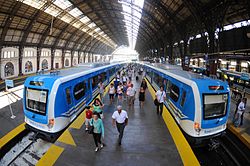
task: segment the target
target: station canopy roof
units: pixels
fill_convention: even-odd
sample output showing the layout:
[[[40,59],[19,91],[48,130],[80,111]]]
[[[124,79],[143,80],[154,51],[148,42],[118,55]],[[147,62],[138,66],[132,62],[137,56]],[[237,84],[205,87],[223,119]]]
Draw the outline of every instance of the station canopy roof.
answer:
[[[0,43],[1,47],[8,46],[19,46],[44,47],[55,49],[75,50],[95,53],[100,54],[110,54],[118,47],[124,45],[136,50],[140,53],[151,48],[158,48],[167,43],[182,40],[184,36],[191,36],[209,30],[208,26],[213,22],[218,27],[249,19],[250,15],[250,4],[249,0],[151,0],[6,0],[0,0]],[[172,41],[168,40],[172,34]]]

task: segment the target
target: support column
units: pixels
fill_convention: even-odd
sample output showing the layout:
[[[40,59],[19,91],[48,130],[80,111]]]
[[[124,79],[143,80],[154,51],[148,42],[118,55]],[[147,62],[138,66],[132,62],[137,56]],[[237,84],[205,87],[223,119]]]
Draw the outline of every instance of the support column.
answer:
[[[55,49],[51,49],[51,70],[54,70],[54,61],[55,53]]]
[[[91,57],[90,53],[87,53],[88,63],[90,63],[91,59],[91,58],[90,55]]]
[[[22,67],[23,55],[24,47],[20,46],[19,49],[19,55],[18,62],[19,66],[18,64],[19,70],[19,72],[18,76],[22,76],[23,75],[22,71]]]
[[[65,59],[65,50],[63,48],[62,53],[62,59],[61,57],[62,64],[62,68],[66,67],[64,66],[65,62],[64,63]]]
[[[93,64],[94,60],[94,54],[93,53],[89,53],[91,54],[92,62]]]
[[[39,47],[37,47],[37,73],[40,69],[40,62],[41,52],[41,48]]]
[[[80,61],[80,51],[77,51],[78,57],[78,65]]]
[[[86,63],[86,54],[87,53],[83,52],[83,63]]]
[[[209,56],[208,59],[209,64],[206,66],[207,70],[207,74],[208,76],[211,75],[216,75],[217,68],[217,64],[215,58],[217,57],[211,58],[213,57]],[[209,53],[214,53],[215,51],[215,33],[214,35],[215,31],[214,28],[210,27],[209,29],[208,27],[209,43]]]
[[[70,51],[71,55],[70,59],[71,57],[71,67],[73,67],[73,62],[74,52],[76,51]]]
[[[241,71],[241,65],[240,60],[236,60],[236,71],[239,72]]]
[[[169,46],[169,53],[168,51],[169,60],[168,60],[170,64],[173,64],[173,45],[172,42]]]
[[[1,60],[3,55],[2,52],[2,47],[0,47],[0,67],[1,65]],[[3,72],[1,66],[0,68],[0,80],[2,80],[1,75],[2,71],[3,73],[3,75],[5,71],[3,69]],[[14,65],[14,67],[15,67],[15,66]]]

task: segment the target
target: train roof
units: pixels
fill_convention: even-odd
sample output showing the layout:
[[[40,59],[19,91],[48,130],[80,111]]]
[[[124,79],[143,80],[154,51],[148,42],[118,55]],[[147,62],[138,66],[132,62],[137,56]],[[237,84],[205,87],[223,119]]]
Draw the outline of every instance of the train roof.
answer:
[[[165,69],[161,67],[151,66],[153,65],[146,65],[153,68],[154,68],[159,71],[164,73],[178,80],[187,84],[192,84],[194,82],[196,83],[206,81],[218,82],[223,83],[223,81],[217,79],[213,79],[209,77],[195,73],[187,71],[185,71],[181,69]]]
[[[104,69],[108,67],[112,67],[113,66],[118,65],[118,63],[112,63],[114,64],[104,65],[99,67],[95,67],[95,65],[80,65],[72,68],[64,69],[56,71],[55,71],[48,73],[38,75],[29,77],[28,76],[27,81],[33,81],[31,80],[42,81],[53,82],[59,79],[62,82],[66,82],[66,81],[80,77],[84,75],[92,73],[102,69]]]

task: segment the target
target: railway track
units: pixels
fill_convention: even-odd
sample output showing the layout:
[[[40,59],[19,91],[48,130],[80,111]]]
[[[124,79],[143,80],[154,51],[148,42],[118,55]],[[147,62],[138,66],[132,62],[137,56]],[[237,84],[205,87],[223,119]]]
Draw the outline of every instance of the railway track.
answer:
[[[45,141],[39,138],[37,140],[36,136],[38,135],[34,134],[36,133],[30,132],[26,135],[9,150],[0,160],[0,165],[3,166],[20,166],[18,165],[27,166],[31,166],[36,165],[36,164],[39,160],[46,152],[48,150],[52,143]]]
[[[222,137],[212,140],[212,144],[209,146],[202,147],[198,148],[193,148],[194,151],[201,165],[204,166],[216,165],[225,166],[243,166],[250,165],[250,157],[249,159],[250,150],[232,133],[228,130],[226,130],[226,134]]]

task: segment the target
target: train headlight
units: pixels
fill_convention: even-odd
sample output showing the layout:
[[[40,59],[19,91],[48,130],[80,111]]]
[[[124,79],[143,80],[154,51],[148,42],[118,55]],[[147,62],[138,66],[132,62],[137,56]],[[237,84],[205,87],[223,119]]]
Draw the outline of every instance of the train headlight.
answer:
[[[194,128],[197,133],[197,135],[199,135],[201,130],[200,125],[199,123],[195,122],[194,124]]]
[[[49,119],[48,129],[49,127],[49,129],[53,128],[53,127],[55,123],[54,119]]]

